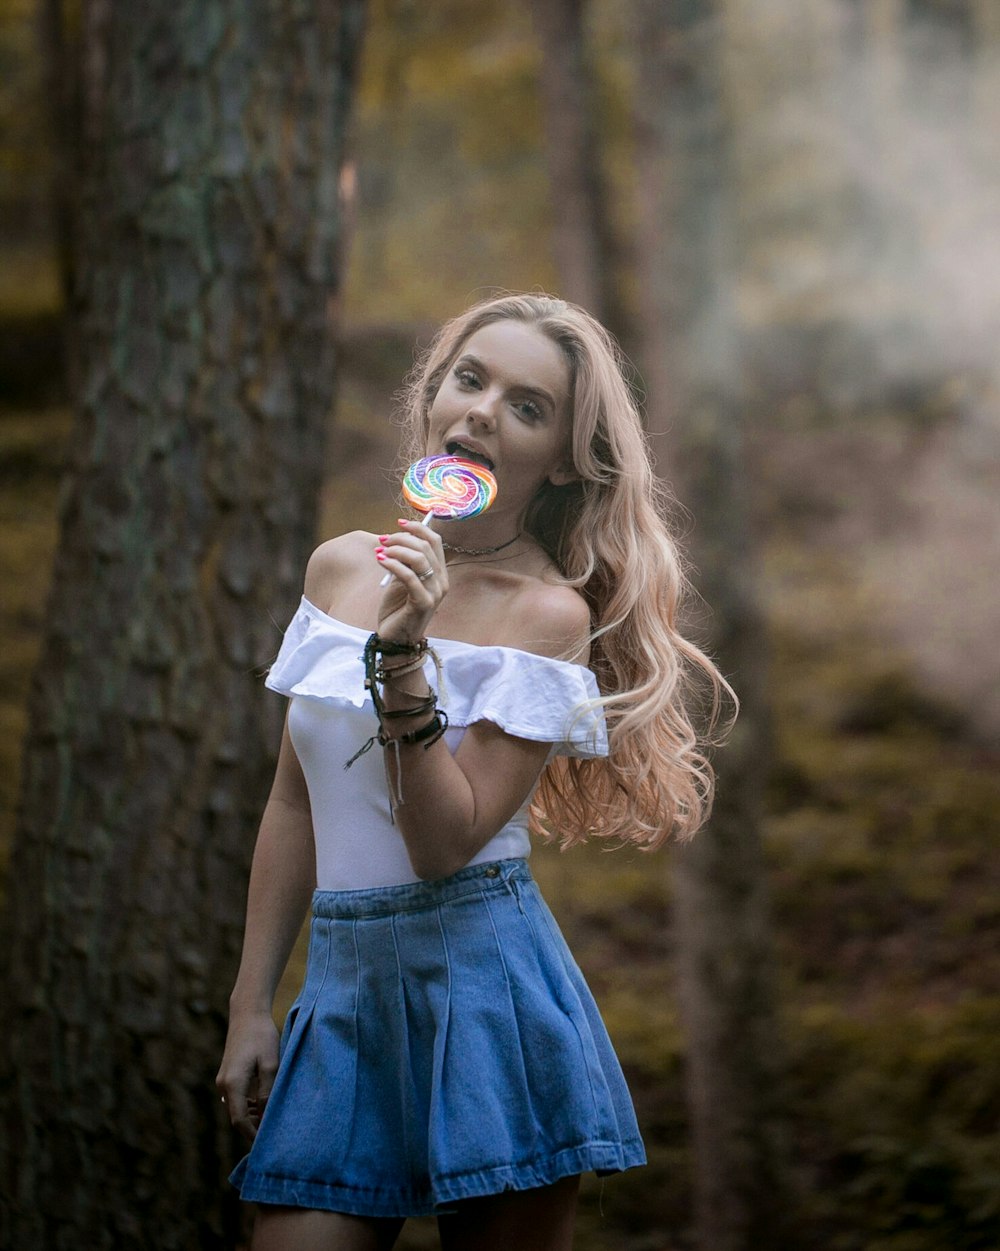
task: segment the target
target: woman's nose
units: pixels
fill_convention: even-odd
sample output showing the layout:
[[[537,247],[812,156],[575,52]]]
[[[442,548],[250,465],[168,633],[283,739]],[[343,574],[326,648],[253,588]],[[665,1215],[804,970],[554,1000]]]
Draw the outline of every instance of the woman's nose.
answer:
[[[492,431],[495,427],[495,400],[487,393],[483,391],[477,398],[475,403],[467,410],[466,419],[469,424],[481,427]]]

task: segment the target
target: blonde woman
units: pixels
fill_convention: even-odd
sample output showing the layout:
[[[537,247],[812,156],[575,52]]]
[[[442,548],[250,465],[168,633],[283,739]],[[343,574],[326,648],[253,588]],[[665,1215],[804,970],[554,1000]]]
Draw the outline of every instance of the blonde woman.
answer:
[[[560,1251],[570,1248],[580,1174],[616,1172],[646,1161],[632,1103],[598,1010],[528,870],[530,832],[571,844],[591,835],[646,848],[692,835],[708,814],[714,780],[691,711],[710,692],[710,729],[727,685],[709,658],[676,631],[684,582],[635,408],[612,338],[585,311],[561,300],[533,295],[490,298],[444,326],[410,381],[405,456],[456,453],[490,467],[500,488],[490,511],[458,521],[402,519],[384,536],[355,532],[321,544],[308,563],[302,600],[266,681],[291,699],[273,787],[261,823],[251,876],[243,957],[231,1001],[230,1031],[218,1081],[233,1122],[254,1141],[232,1180],[258,1207],[252,1251],[370,1251],[391,1248],[407,1215],[436,1214],[444,1251]],[[270,1014],[275,990],[310,901],[311,939],[306,979],[279,1039]]]

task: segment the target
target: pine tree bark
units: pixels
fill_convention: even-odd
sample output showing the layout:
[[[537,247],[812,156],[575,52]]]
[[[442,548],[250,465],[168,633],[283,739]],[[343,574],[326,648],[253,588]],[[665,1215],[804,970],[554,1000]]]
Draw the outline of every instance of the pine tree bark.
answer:
[[[0,1243],[12,1251],[213,1248],[232,1244],[238,1209],[224,1182],[235,1148],[214,1087],[241,938],[246,874],[275,755],[282,711],[262,690],[261,676],[300,591],[302,569],[314,539],[323,437],[334,385],[333,330],[340,281],[338,175],[361,36],[364,0],[150,0],[140,5],[91,0],[82,12],[83,181],[75,238],[80,389],[71,465],[61,500],[60,536],[41,656],[31,696],[19,820],[9,867],[4,940],[9,962],[2,991],[7,1017],[0,1103],[0,1179],[5,1197]]]
[[[637,0],[634,8],[637,69],[636,129],[642,263],[638,269],[642,340],[640,362],[647,390],[648,427],[661,472],[694,518],[687,545],[698,590],[710,609],[697,631],[741,696],[742,712],[731,740],[717,757],[718,791],[711,823],[672,859],[679,942],[679,996],[687,1042],[686,1071],[695,1153],[697,1245],[715,1251],[792,1247],[786,1162],[782,1149],[777,1032],[760,825],[762,783],[766,774],[765,643],[754,585],[752,542],[742,465],[744,440],[738,397],[740,363],[733,285],[735,266],[730,123],[724,100],[723,25],[718,4]]]

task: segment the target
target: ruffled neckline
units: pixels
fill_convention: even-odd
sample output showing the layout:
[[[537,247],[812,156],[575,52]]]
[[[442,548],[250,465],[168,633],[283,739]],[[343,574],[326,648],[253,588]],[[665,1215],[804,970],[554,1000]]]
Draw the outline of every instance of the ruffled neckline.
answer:
[[[442,663],[439,695],[452,727],[465,727],[487,719],[514,736],[557,744],[555,750],[564,754],[592,756],[607,755],[607,736],[596,677],[586,666],[500,645],[480,645],[436,636],[430,640]],[[331,706],[371,707],[371,695],[365,688],[360,652],[371,631],[339,620],[303,596],[265,680],[268,689]]]

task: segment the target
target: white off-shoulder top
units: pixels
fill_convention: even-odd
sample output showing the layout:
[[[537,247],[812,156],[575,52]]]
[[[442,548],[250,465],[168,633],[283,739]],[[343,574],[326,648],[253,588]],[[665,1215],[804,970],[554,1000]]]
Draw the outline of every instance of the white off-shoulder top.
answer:
[[[392,822],[382,749],[376,745],[345,770],[344,765],[378,728],[372,701],[364,686],[363,648],[370,632],[331,617],[303,596],[265,680],[265,686],[291,698],[289,733],[308,786],[315,837],[319,890],[360,889],[416,882],[401,834]],[[440,684],[430,657],[424,670],[450,720],[443,740],[454,753],[468,726],[486,719],[515,737],[552,744],[550,753],[592,757],[608,754],[606,728],[601,710],[589,704],[600,695],[594,674],[584,666],[502,646],[483,646],[441,638],[429,640],[441,663],[443,680]],[[516,814],[468,863],[524,856],[530,851],[527,823],[530,793]]]

